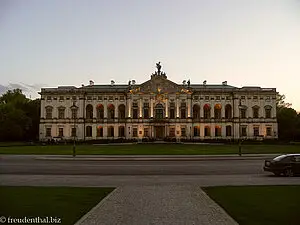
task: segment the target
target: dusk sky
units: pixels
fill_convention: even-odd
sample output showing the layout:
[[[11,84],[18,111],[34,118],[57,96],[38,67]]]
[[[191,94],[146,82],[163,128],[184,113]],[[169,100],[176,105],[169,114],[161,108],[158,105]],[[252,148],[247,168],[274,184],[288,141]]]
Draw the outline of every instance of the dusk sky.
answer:
[[[110,84],[111,78],[118,84],[127,84],[129,80],[135,79],[137,83],[145,82],[155,70],[155,63],[161,61],[163,70],[171,81],[179,83],[190,78],[192,84],[201,83],[206,79],[208,84],[220,84],[225,81],[234,86],[257,86],[275,88],[287,97],[286,101],[292,103],[293,108],[300,112],[300,0],[294,0],[217,0],[117,0],[48,0],[0,0],[0,86],[17,85],[28,85],[48,87],[56,87],[60,85],[73,85],[78,87],[92,80],[97,84]]]

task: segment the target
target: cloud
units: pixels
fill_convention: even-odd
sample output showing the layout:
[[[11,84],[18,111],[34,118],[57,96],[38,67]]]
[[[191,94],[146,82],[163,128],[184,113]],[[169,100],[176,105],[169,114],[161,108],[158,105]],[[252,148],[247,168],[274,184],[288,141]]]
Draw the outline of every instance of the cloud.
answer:
[[[40,91],[42,87],[46,87],[48,85],[42,84],[34,84],[16,83],[8,83],[10,84],[6,86],[0,84],[0,96],[9,90],[17,89],[17,88],[22,90],[23,93],[29,98],[38,98],[39,96],[38,92]]]

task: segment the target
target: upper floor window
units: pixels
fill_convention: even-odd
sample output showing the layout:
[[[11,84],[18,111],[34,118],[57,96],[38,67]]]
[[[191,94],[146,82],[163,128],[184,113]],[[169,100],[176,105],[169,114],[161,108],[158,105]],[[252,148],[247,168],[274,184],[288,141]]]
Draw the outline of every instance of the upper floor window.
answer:
[[[113,100],[113,96],[109,96],[109,100]]]
[[[246,96],[241,96],[241,100],[242,98],[244,101],[245,97]]]
[[[51,96],[47,96],[47,100],[51,100]]]
[[[87,100],[92,100],[92,96],[87,96]]]
[[[60,119],[64,119],[65,117],[65,108],[61,107],[59,108],[58,109],[58,118]]]
[[[77,99],[76,96],[72,96],[72,100],[76,100]]]
[[[164,118],[163,117],[163,105],[161,104],[157,104],[155,108],[155,113],[156,111],[155,118],[160,119]]]
[[[72,119],[76,119],[77,117],[77,113],[78,109],[76,108],[72,108],[71,111],[72,115]]]
[[[265,109],[265,118],[271,118],[271,113],[272,107],[270,106],[266,106]]]
[[[258,106],[254,106],[253,109],[253,118],[259,118],[259,107]]]
[[[124,96],[120,96],[120,100],[124,100]]]
[[[205,96],[205,100],[209,100],[209,96]]]
[[[221,97],[220,96],[216,96],[216,100],[220,100]]]
[[[257,100],[258,98],[258,96],[253,96],[253,100]]]
[[[64,99],[63,95],[62,97],[61,95],[59,98],[60,101],[63,101]]]
[[[46,109],[46,119],[52,119],[52,115],[53,109],[51,106],[47,106]]]

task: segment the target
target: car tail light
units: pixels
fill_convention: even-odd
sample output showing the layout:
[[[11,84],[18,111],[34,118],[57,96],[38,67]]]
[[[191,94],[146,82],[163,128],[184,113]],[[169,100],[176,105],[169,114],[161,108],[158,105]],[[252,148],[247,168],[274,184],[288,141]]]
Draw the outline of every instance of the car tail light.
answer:
[[[265,166],[270,166],[271,164],[271,162],[269,161],[265,161]]]

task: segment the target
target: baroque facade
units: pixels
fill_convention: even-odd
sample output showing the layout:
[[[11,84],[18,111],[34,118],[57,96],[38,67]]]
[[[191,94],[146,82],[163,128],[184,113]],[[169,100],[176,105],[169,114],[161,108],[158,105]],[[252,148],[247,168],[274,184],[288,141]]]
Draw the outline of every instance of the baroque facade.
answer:
[[[276,88],[246,87],[239,88],[228,85],[226,81],[219,85],[212,85],[205,82],[201,84],[193,84],[189,81],[177,84],[167,79],[166,74],[161,71],[160,63],[157,63],[157,71],[151,75],[151,79],[141,84],[131,81],[126,85],[117,85],[112,81],[110,85],[94,85],[92,81],[88,86],[77,87],[69,86],[60,86],[56,88],[42,88],[40,93],[41,97],[40,140],[45,141],[58,137],[65,139],[88,140],[125,138],[130,139],[154,138],[160,140],[165,138],[202,140],[209,139],[273,139],[278,138],[276,114]]]

